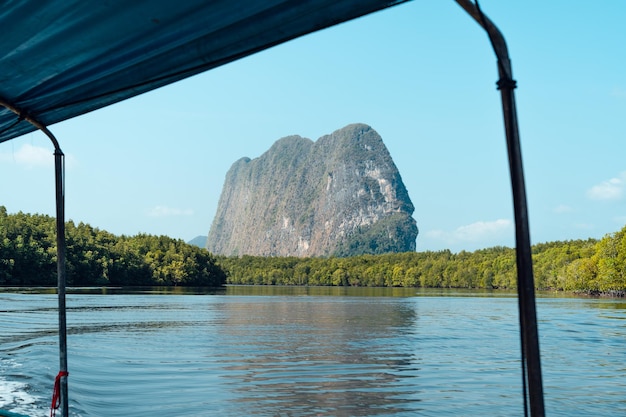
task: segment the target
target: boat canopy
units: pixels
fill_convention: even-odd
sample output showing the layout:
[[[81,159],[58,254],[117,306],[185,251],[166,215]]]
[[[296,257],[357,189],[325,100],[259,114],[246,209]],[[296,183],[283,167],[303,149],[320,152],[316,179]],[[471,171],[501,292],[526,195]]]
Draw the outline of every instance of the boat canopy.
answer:
[[[32,0],[7,2],[0,11],[0,99],[14,109],[0,108],[0,143],[37,129],[26,118],[31,118],[46,126],[89,112],[211,69],[300,36],[401,3],[407,0],[219,0],[215,1],[197,0],[174,1],[168,0],[113,0],[98,2],[75,0],[45,2]]]
[[[96,2],[75,0],[41,2],[37,0],[12,1],[3,3],[0,12],[0,143],[40,128],[55,145],[55,170],[57,213],[57,247],[60,371],[55,381],[52,412],[60,405],[64,416],[68,417],[67,361],[65,299],[64,158],[58,142],[47,126],[109,105],[214,68],[303,35],[401,3],[408,0],[114,0]],[[477,0],[455,0],[487,33],[498,59],[498,88],[501,93],[515,214],[524,415],[544,416],[544,405],[528,218],[514,91],[515,85],[504,37],[492,22],[481,11]]]

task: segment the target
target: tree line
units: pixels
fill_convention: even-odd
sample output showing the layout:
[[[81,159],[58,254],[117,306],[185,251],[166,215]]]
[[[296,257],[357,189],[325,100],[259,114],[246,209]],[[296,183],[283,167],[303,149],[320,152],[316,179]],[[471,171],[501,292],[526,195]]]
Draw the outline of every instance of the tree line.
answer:
[[[151,286],[155,285],[174,286],[222,286],[226,280],[226,274],[216,263],[214,258],[208,251],[165,236],[141,234],[132,237],[115,235],[83,223],[75,224],[70,220],[66,225],[66,280],[68,286]],[[0,206],[0,286],[28,286],[32,285],[55,286],[57,281],[56,223],[54,218],[46,215],[18,213],[8,215],[5,207]]]
[[[86,224],[69,221],[66,225],[67,259],[67,283],[71,286],[139,286],[158,285],[175,286],[220,286],[224,284],[401,287],[452,288],[491,288],[516,289],[516,271],[515,250],[507,247],[496,247],[467,252],[453,253],[449,250],[322,258],[270,257],[243,256],[235,257],[214,256],[206,250],[169,237],[144,234],[133,236],[117,236]],[[597,294],[604,293],[623,296],[626,292],[626,227],[601,239],[573,240],[532,245],[532,253],[536,288],[542,290],[561,290]],[[54,218],[45,215],[18,213],[8,215],[5,207],[0,206],[0,286],[56,285],[56,234]]]
[[[345,258],[256,257],[252,256],[230,257],[218,257],[218,262],[228,274],[227,282],[231,284],[282,285],[371,286],[399,287],[516,289],[516,261],[514,248],[495,247],[471,252],[453,253],[449,250],[399,253],[378,255],[363,255]],[[532,247],[532,253],[536,288],[542,290],[558,290],[599,294],[625,295],[626,287],[626,226],[621,231],[608,235],[601,239],[574,240],[537,244]]]

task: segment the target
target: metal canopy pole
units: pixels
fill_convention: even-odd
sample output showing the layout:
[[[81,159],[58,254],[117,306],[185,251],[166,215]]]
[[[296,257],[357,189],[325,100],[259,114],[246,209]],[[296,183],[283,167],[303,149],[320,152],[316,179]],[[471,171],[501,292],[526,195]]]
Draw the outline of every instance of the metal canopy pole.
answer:
[[[516,229],[516,249],[518,280],[518,292],[521,334],[525,414],[527,414],[526,395],[530,398],[530,411],[532,416],[545,416],[537,321],[531,247],[524,177],[514,92],[516,83],[512,76],[512,70],[507,47],[503,35],[493,23],[483,14],[478,5],[466,0],[454,0],[481,25],[488,35],[498,60],[499,81],[497,85],[501,95],[510,170]]]
[[[69,408],[68,403],[68,387],[67,378],[68,374],[67,359],[66,293],[66,249],[65,228],[64,169],[64,155],[56,138],[45,125],[4,99],[0,98],[0,105],[10,110],[19,116],[17,123],[23,120],[27,121],[40,130],[50,139],[55,149],[55,175],[56,227],[58,294],[58,316],[60,363],[60,371],[55,380],[55,392],[58,384],[59,403],[62,417],[68,417]]]
[[[61,416],[68,417],[69,406],[68,401],[68,388],[67,377],[68,373],[67,360],[67,342],[66,319],[66,270],[65,266],[66,254],[66,249],[64,212],[65,208],[64,189],[64,155],[55,139],[54,141],[55,147],[55,177],[56,199],[57,255],[58,293],[59,336],[60,368],[59,376],[60,386],[60,398]]]

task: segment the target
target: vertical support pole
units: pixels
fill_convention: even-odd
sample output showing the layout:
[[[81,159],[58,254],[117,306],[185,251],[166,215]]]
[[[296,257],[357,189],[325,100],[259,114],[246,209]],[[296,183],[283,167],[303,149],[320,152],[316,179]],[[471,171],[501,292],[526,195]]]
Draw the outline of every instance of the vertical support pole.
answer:
[[[535,297],[531,247],[527,205],[517,115],[514,96],[515,82],[512,75],[512,69],[507,46],[502,34],[492,21],[483,14],[478,5],[478,0],[455,0],[486,32],[497,57],[499,78],[498,85],[501,95],[512,189],[516,231],[516,257],[518,294],[524,392],[524,411],[527,416],[526,395],[530,401],[530,414],[534,417],[543,417],[545,414]]]
[[[65,201],[64,197],[65,193],[64,186],[64,154],[55,142],[55,179],[56,197],[57,259],[58,291],[58,306],[60,365],[60,371],[63,373],[60,379],[60,404],[62,416],[67,417],[68,412],[67,353],[66,296],[66,267],[65,263],[66,253],[65,226]]]
[[[16,124],[24,120],[43,132],[51,141],[54,147],[55,163],[56,217],[57,268],[58,284],[58,319],[60,362],[60,371],[58,375],[60,400],[59,405],[62,409],[62,417],[68,417],[69,410],[67,374],[68,376],[67,356],[66,291],[66,250],[65,227],[65,188],[64,155],[60,148],[58,141],[45,125],[12,103],[0,97],[0,106],[5,107],[20,117]],[[55,390],[57,380],[55,378]]]
[[[524,377],[527,384],[531,416],[545,416],[539,344],[531,247],[527,206],[518,123],[514,95],[515,81],[509,78],[501,71],[498,84],[501,94],[510,170],[511,182],[513,196],[516,231],[516,253],[518,280],[518,297],[520,317],[522,347],[526,363]]]

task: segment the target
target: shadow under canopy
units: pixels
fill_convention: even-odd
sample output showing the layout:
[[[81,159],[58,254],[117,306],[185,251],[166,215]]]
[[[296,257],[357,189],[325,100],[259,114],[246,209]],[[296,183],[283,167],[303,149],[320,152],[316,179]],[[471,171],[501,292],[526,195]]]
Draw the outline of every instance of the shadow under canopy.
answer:
[[[0,143],[39,129],[54,143],[56,175],[60,366],[57,397],[63,416],[68,416],[65,302],[64,159],[58,141],[48,129],[49,125],[72,118],[217,67],[292,39],[380,10],[403,3],[408,0],[264,0],[218,1],[192,0],[181,1],[151,0],[92,2],[76,0],[45,2],[31,0],[5,3],[0,11],[0,26],[4,30],[0,42]],[[543,416],[544,409],[527,210],[516,113],[513,92],[515,86],[504,39],[493,23],[469,0],[455,0],[488,34],[498,60],[499,88],[501,92],[509,157],[516,225],[516,240],[525,414],[529,414],[525,396],[530,397],[530,411],[533,416]]]

